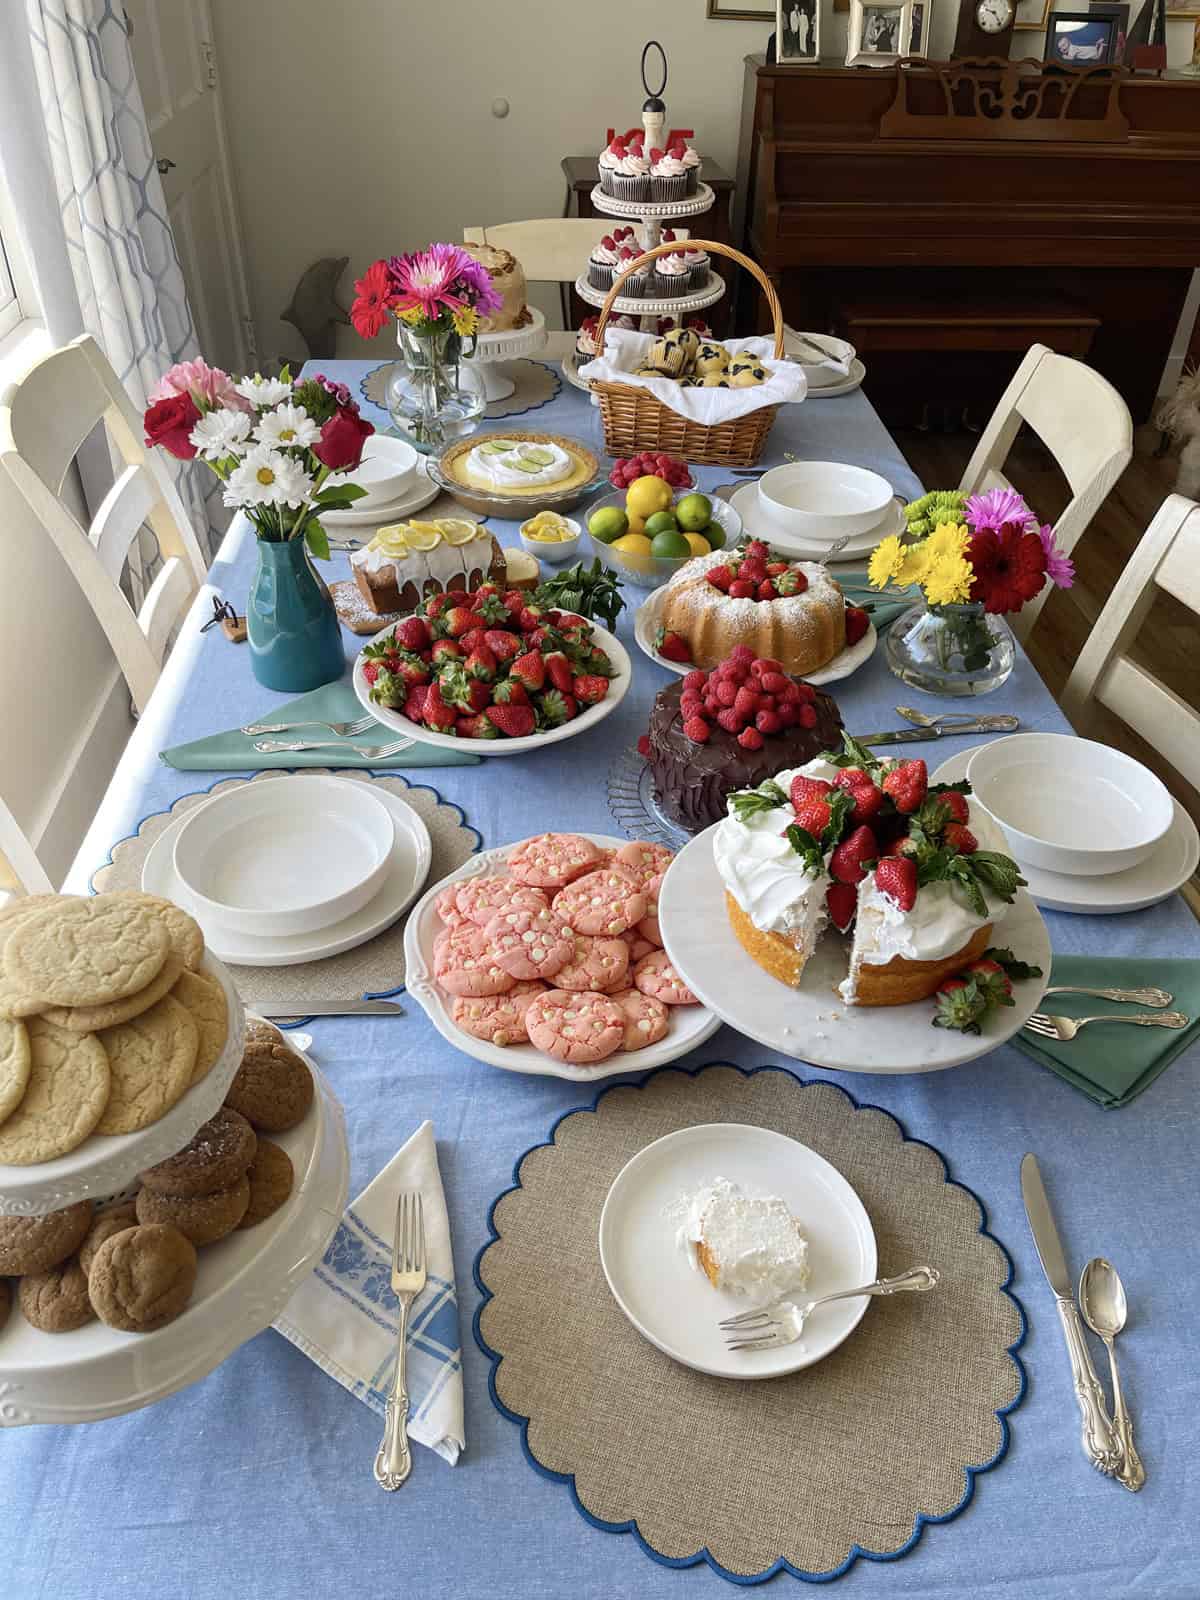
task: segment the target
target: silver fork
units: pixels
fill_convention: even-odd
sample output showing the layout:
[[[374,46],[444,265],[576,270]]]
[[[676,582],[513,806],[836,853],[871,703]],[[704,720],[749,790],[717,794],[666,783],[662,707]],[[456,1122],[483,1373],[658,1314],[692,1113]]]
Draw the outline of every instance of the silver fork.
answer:
[[[1108,1014],[1076,1018],[1035,1012],[1024,1025],[1025,1029],[1040,1036],[1067,1042],[1075,1038],[1080,1029],[1092,1023],[1115,1023],[1132,1024],[1145,1027],[1150,1026],[1179,1030],[1188,1027],[1191,1019],[1186,1014],[1174,1011],[1160,1013]]]
[[[307,727],[321,727],[339,736],[354,735],[362,733],[373,727],[380,726],[372,716],[366,715],[350,721],[342,722],[326,722],[315,719],[293,722],[252,724],[243,726],[240,731],[249,736],[281,733]]]
[[[387,758],[409,748],[414,741],[409,738],[402,738],[384,745],[372,746],[338,743],[331,741],[282,741],[270,739],[255,740],[253,747],[257,752],[268,753],[303,752],[326,749],[355,754],[365,758]]]
[[[936,1268],[921,1265],[894,1278],[877,1280],[871,1284],[830,1293],[801,1304],[785,1300],[723,1320],[719,1325],[726,1335],[727,1345],[729,1349],[763,1349],[790,1344],[801,1337],[806,1320],[813,1310],[822,1305],[846,1298],[884,1296],[902,1292],[925,1292],[935,1287],[941,1277]]]
[[[984,724],[998,731],[1014,730],[1018,725],[1018,718],[1009,714],[947,713],[928,714],[908,706],[895,706],[896,712],[914,725],[925,728],[952,728],[959,725],[977,726]]]
[[[1074,986],[1052,986],[1043,991],[1046,996],[1058,994],[1078,994],[1105,999],[1115,1002],[1125,1002],[1157,1007],[1168,1007],[1173,1001],[1173,994],[1157,987],[1123,989],[1119,988],[1090,988]]]
[[[410,1474],[412,1463],[406,1428],[409,1408],[405,1369],[407,1329],[412,1303],[426,1286],[425,1243],[421,1195],[419,1191],[401,1191],[398,1201],[390,1284],[399,1301],[396,1366],[391,1389],[386,1403],[384,1435],[374,1462],[374,1478],[385,1490],[393,1491],[401,1487]]]

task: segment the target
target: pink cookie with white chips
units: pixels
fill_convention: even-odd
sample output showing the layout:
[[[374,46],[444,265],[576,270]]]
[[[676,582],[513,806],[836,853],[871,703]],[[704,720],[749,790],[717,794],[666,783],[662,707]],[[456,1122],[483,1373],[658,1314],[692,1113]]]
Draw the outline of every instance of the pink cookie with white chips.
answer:
[[[646,841],[632,841],[618,848],[615,854],[614,865],[627,871],[634,877],[647,896],[652,905],[657,904],[658,896],[664,874],[674,858],[673,852],[661,845]]]
[[[663,1002],[633,987],[613,994],[612,998],[621,1009],[625,1020],[623,1050],[629,1052],[648,1047],[665,1037],[669,1029],[669,1012]]]
[[[668,1005],[690,1005],[699,1003],[696,996],[683,982],[671,963],[665,950],[657,950],[652,954],[645,957],[635,965],[633,980],[636,989]]]
[[[564,833],[546,833],[528,839],[517,845],[508,858],[509,873],[519,883],[541,889],[558,890],[597,867],[602,854],[597,846],[581,835]]]
[[[554,909],[576,932],[609,937],[622,934],[645,916],[649,908],[647,896],[627,872],[614,866],[605,870],[590,872],[558,892],[554,900]]]
[[[652,909],[636,926],[633,931],[641,940],[647,943],[655,949],[661,949],[663,945],[657,911]]]
[[[514,978],[498,964],[495,953],[483,932],[471,923],[465,923],[440,935],[434,946],[434,977],[442,988],[452,995],[477,998],[505,993],[513,987]]]
[[[504,994],[484,997],[456,997],[451,1008],[452,1021],[472,1037],[501,1047],[527,1043],[529,1039],[525,1018],[528,1008],[535,996],[546,992],[544,985],[537,981],[517,982],[513,988]]]
[[[506,876],[493,875],[469,879],[458,884],[455,902],[458,912],[479,927],[485,927],[497,913],[513,909],[535,911],[548,908],[549,903],[545,894],[539,889],[521,885]]]
[[[578,993],[553,989],[533,999],[526,1013],[525,1020],[531,1043],[556,1059],[576,1064],[593,1065],[605,1060],[621,1048],[624,1037],[624,1012],[609,997],[593,992]]]
[[[552,911],[544,906],[536,911],[517,907],[496,912],[484,930],[484,936],[493,950],[498,964],[517,980],[550,979],[573,957],[575,948],[574,935],[566,923]]]
[[[579,992],[594,991],[610,993],[627,985],[631,956],[630,949],[623,936],[609,939],[575,933],[573,956],[554,976],[553,983],[556,988]]]

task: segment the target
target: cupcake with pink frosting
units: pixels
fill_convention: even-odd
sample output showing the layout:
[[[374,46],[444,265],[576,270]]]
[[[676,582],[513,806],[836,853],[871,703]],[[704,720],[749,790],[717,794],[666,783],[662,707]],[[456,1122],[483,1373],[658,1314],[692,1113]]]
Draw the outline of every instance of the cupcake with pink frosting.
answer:
[[[653,292],[656,297],[664,299],[676,299],[690,293],[690,271],[683,246],[678,249],[657,258],[654,263]]]
[[[698,292],[707,289],[710,270],[710,258],[706,251],[695,247],[688,241],[683,250],[684,258],[689,270],[688,283],[690,292]]]
[[[584,319],[577,334],[575,349],[576,366],[579,366],[596,358],[599,353],[597,334],[600,319],[598,314]],[[606,331],[613,328],[636,329],[635,319],[627,315],[619,315],[610,318],[606,326]]]
[[[694,196],[698,191],[701,169],[701,159],[694,147],[690,145],[680,145],[677,141],[670,153],[677,156],[684,166],[687,178],[686,196]]]
[[[605,291],[611,288],[618,258],[619,246],[614,234],[605,234],[592,250],[587,267],[587,281],[595,288]]]
[[[621,287],[620,295],[638,298],[644,297],[651,280],[654,263],[650,261],[643,261],[630,275]],[[616,271],[618,276],[644,253],[636,244],[620,246]]]

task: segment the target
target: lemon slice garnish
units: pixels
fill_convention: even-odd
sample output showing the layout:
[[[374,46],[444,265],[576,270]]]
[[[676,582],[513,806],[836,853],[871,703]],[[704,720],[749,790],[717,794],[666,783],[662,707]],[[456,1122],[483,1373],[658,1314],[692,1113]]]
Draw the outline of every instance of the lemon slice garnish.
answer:
[[[448,547],[462,546],[474,539],[479,534],[479,524],[466,519],[450,518],[438,519],[437,525]]]
[[[403,523],[397,523],[380,528],[371,543],[376,548],[393,559],[403,560],[407,558],[408,552],[406,536],[408,531]]]
[[[409,549],[424,552],[434,549],[442,540],[442,533],[438,523],[414,521],[408,525],[406,538]]]

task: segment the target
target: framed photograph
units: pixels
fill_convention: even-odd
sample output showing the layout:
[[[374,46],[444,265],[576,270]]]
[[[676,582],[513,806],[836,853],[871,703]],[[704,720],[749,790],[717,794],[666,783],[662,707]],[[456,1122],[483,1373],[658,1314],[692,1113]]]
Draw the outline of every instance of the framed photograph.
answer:
[[[886,66],[894,64],[904,52],[913,0],[896,3],[892,0],[851,0],[846,61],[847,66]]]
[[[1165,10],[1168,18],[1200,18],[1200,0],[1165,0]]]
[[[819,58],[820,0],[777,0],[776,36],[778,64],[814,64]]]
[[[1120,20],[1114,16],[1085,11],[1075,12],[1054,11],[1048,19],[1045,42],[1044,61],[1073,68],[1107,64],[1115,59]]]
[[[932,19],[932,0],[911,0],[908,10],[909,14],[908,31],[902,54],[916,58],[923,58],[927,55],[929,31]]]
[[[1109,3],[1109,0],[1092,0],[1088,7],[1090,16],[1111,16],[1117,22],[1113,50],[1110,60],[1116,63],[1124,62],[1128,40],[1130,20],[1130,5],[1126,3]]]
[[[1016,17],[1014,24],[1014,31],[1042,31],[1046,26],[1050,13],[1051,0],[1017,0]]]
[[[776,8],[771,6],[761,7],[749,7],[721,0],[707,0],[705,18],[712,20],[728,20],[773,22],[776,18]]]

